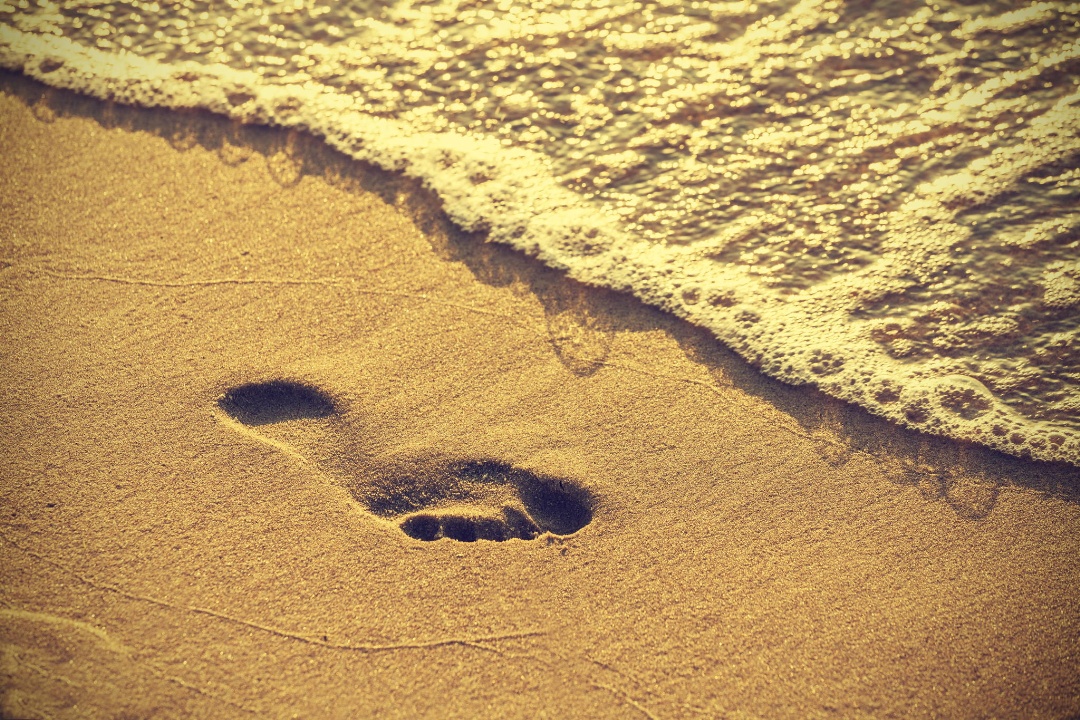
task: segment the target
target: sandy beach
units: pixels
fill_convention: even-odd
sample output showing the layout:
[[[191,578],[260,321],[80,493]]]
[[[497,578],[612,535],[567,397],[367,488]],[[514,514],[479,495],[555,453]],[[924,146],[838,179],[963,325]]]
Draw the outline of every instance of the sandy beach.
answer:
[[[1075,717],[1080,711],[1080,470],[1035,463],[897,428],[810,389],[789,387],[760,374],[700,329],[618,294],[580,285],[522,255],[453,229],[418,183],[349,161],[301,134],[236,125],[210,116],[141,110],[82,99],[6,73],[0,78],[2,410],[0,569],[0,715],[6,718],[280,717],[285,718],[560,718]]]

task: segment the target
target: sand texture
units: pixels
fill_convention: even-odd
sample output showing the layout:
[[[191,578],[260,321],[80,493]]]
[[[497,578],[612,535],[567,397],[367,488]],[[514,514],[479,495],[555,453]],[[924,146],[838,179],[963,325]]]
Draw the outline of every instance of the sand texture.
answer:
[[[693,326],[625,297],[574,283],[515,252],[454,230],[416,183],[358,165],[299,135],[85,100],[4,74],[0,99],[0,326],[1,330],[0,715],[16,718],[417,718],[563,718],[1070,717],[1080,713],[1080,474],[1074,467],[1034,463],[901,430],[817,393],[769,380]]]

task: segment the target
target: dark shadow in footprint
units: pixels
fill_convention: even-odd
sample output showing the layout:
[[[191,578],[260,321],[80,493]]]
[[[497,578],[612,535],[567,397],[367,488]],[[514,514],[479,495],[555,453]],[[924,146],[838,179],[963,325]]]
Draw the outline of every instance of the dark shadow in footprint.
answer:
[[[403,532],[417,540],[432,541],[444,538],[465,542],[481,540],[502,541],[513,539],[533,539],[546,532],[567,536],[586,526],[592,519],[594,502],[589,493],[569,480],[539,475],[495,460],[445,461],[415,460],[409,468],[380,475],[368,482],[356,483],[350,488],[355,498],[378,516],[398,521]]]
[[[242,385],[228,391],[218,402],[219,407],[230,416],[243,424],[257,426],[291,420],[324,418],[336,414],[336,407],[331,398],[318,389],[295,382],[284,380],[274,380],[266,382]]]
[[[592,511],[587,497],[581,489],[563,480],[542,479],[534,477],[532,481],[519,486],[525,508],[538,525],[555,534],[562,535],[574,533],[589,523],[592,518]]]
[[[475,518],[449,514],[441,516],[429,513],[419,513],[408,517],[399,525],[404,533],[412,538],[423,541],[433,541],[444,537],[453,540],[468,542],[480,540],[503,541],[513,539],[531,540],[544,531],[524,513],[512,508],[503,508],[501,517],[493,518]]]

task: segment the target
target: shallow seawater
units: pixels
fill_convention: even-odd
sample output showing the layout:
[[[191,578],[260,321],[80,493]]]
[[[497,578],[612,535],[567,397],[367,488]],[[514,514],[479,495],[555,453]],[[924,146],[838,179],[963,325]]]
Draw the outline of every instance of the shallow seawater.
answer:
[[[457,223],[528,252],[586,282],[625,290],[706,327],[771,376],[816,386],[906,426],[977,442],[1018,455],[1080,464],[1080,32],[1080,3],[778,1],[774,2],[401,2],[55,3],[0,2],[0,63],[46,82],[127,103],[210,109],[247,122],[303,127],[357,158],[425,179]]]

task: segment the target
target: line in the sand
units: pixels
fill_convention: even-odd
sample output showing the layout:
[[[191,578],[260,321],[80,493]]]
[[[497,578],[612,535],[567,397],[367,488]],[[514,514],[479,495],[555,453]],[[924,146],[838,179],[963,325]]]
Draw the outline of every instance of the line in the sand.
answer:
[[[598,682],[592,681],[590,684],[615,696],[638,711],[643,715],[650,720],[658,720],[657,716],[652,713],[646,708],[623,691],[613,687]]]
[[[225,278],[179,281],[168,281],[123,277],[122,276],[65,274],[49,270],[32,269],[28,272],[45,274],[60,279],[80,281],[96,281],[122,284],[174,288],[180,288],[229,285],[338,285],[344,282],[344,278],[310,279],[268,278]]]
[[[452,646],[471,647],[500,655],[499,649],[484,646],[483,642],[489,642],[545,635],[547,631],[535,630],[501,633],[469,637],[455,637],[424,641],[407,641],[383,644],[363,644],[331,642],[324,633],[321,637],[304,635],[247,620],[206,608],[171,603],[152,596],[132,593],[112,584],[91,579],[64,565],[15,541],[4,532],[0,530],[0,538],[16,548],[40,561],[65,572],[93,588],[114,593],[126,598],[167,608],[205,615],[280,637],[330,649],[355,651],[368,653],[405,650],[418,650]]]
[[[28,610],[16,607],[0,602],[5,609],[0,611],[0,615],[33,621],[72,627],[96,638],[108,650],[149,671],[152,675],[208,698],[221,702],[254,715],[259,715],[263,713],[235,701],[206,690],[192,683],[170,674],[158,668],[150,661],[136,658],[134,649],[118,641],[101,628],[81,621],[50,613]],[[78,686],[78,684],[61,675],[54,675],[30,662],[24,657],[20,657],[20,663],[47,677],[60,680],[69,685]]]
[[[143,278],[107,275],[60,273],[48,268],[20,268],[27,272],[47,275],[61,280],[100,282],[129,285],[179,289],[203,287],[260,285],[338,287],[357,283],[363,279],[358,276],[341,276],[325,278],[217,278],[186,280],[158,280]],[[437,299],[425,294],[388,290],[352,287],[351,291],[360,294],[415,300],[483,315],[505,319],[520,327],[534,329],[528,324],[522,322],[515,316],[465,304]]]

